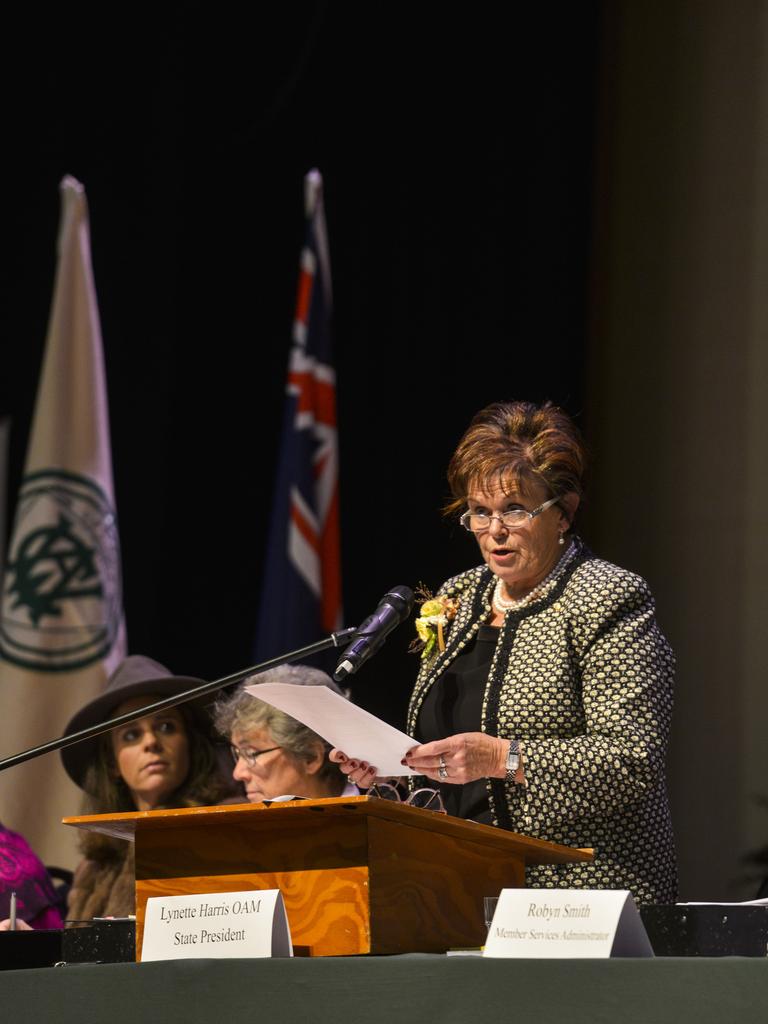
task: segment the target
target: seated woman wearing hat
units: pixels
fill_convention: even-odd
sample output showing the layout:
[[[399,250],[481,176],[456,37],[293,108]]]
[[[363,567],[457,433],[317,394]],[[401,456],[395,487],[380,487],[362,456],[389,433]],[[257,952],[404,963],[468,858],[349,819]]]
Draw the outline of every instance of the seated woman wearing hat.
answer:
[[[139,719],[93,739],[62,749],[61,754],[67,774],[86,792],[86,813],[108,813],[176,807],[202,806],[219,803],[231,792],[219,771],[216,753],[203,713],[193,702]],[[125,916],[135,912],[133,844],[87,831],[80,842],[84,858],[77,868],[68,901],[68,919],[87,919],[97,916]],[[68,723],[66,735],[148,705],[203,684],[203,680],[172,675],[164,666],[144,656],[129,656],[110,677],[105,691],[84,707]]]

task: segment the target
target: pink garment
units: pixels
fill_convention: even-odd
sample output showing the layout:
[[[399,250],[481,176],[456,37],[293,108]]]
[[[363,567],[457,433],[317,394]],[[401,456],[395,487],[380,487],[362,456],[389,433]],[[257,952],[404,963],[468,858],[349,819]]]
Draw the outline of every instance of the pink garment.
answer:
[[[36,929],[59,928],[63,926],[62,916],[57,906],[57,898],[53,884],[44,866],[23,837],[0,824],[0,920],[10,917],[10,894],[15,891],[17,896],[17,917]]]

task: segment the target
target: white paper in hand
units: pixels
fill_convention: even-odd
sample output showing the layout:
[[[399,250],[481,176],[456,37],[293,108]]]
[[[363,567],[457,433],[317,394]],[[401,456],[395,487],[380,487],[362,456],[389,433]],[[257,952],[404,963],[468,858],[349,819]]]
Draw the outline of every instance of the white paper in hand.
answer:
[[[405,753],[416,744],[415,740],[372,715],[324,686],[304,686],[282,683],[264,683],[247,686],[246,691],[261,700],[278,708],[307,726],[328,742],[345,753],[349,757],[364,760],[378,769],[378,774],[388,776],[413,775],[418,774],[400,763]]]

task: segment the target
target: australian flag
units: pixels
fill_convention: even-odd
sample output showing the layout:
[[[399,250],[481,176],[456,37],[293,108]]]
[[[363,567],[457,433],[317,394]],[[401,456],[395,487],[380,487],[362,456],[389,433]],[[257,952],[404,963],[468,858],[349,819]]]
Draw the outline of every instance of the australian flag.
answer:
[[[330,322],[332,299],[330,271],[320,172],[312,170],[305,177],[306,237],[301,256],[292,345],[289,363],[281,447],[260,608],[255,657],[264,660],[317,641],[342,626],[340,562],[337,430],[336,419],[335,374],[332,364]]]

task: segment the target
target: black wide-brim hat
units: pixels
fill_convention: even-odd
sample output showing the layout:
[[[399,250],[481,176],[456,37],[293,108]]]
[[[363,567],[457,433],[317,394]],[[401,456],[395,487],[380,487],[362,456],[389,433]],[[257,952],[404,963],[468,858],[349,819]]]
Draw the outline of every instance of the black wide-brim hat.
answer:
[[[172,675],[166,667],[148,657],[135,655],[126,658],[118,667],[109,679],[103,692],[84,706],[72,717],[65,730],[64,735],[71,735],[81,730],[113,718],[118,707],[126,701],[138,696],[154,697],[161,699],[204,685],[205,681],[198,678]],[[100,735],[65,748],[60,751],[65,770],[75,783],[81,788],[85,788],[84,783],[87,770],[100,756]],[[210,695],[180,706],[189,709],[202,726],[201,703],[210,701],[214,698]]]

